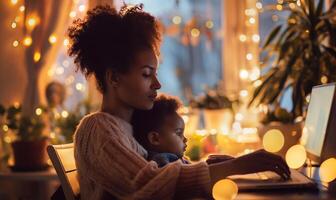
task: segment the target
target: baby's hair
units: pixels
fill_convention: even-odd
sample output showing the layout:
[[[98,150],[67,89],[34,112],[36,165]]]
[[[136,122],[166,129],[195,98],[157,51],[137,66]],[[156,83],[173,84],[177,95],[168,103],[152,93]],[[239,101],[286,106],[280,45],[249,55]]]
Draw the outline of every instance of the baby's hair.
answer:
[[[133,114],[131,122],[133,126],[134,136],[139,143],[146,147],[148,144],[147,138],[147,134],[152,131],[160,132],[160,128],[161,128],[164,122],[166,116],[176,113],[182,104],[178,98],[170,96],[164,95],[160,95],[154,100],[154,104],[152,110],[135,110]]]

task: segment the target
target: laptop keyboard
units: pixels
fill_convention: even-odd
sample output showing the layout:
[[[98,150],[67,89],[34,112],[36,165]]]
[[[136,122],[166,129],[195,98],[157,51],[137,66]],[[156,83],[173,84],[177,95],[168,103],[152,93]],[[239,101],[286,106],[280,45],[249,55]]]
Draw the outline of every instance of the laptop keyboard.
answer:
[[[264,172],[260,172],[255,174],[259,177],[259,179],[263,180],[267,180],[282,181],[286,181],[284,180],[280,177],[280,176],[275,173],[268,171]]]

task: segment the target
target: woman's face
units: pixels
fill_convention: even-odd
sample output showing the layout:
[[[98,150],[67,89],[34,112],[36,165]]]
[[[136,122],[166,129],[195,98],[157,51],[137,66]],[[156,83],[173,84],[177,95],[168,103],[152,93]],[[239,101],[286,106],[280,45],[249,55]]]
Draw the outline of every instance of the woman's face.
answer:
[[[124,103],[134,108],[147,110],[152,108],[153,102],[157,95],[157,90],[161,88],[161,84],[158,80],[157,73],[158,63],[158,59],[156,55],[153,50],[145,50],[138,53],[132,65],[127,73],[121,74],[119,76],[118,85],[116,88],[116,92],[120,100]]]

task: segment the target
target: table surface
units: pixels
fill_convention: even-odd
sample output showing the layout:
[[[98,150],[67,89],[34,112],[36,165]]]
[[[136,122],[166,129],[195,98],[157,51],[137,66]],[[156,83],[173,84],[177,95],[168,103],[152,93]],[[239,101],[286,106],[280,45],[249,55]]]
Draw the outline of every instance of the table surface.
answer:
[[[239,200],[336,200],[336,194],[332,194],[328,193],[326,188],[321,185],[319,186],[320,190],[319,191],[299,190],[283,190],[285,189],[277,190],[266,190],[251,192],[239,192],[237,197],[234,199]],[[44,181],[59,180],[54,169],[52,167],[45,171],[31,172],[13,172],[9,170],[5,171],[0,171],[0,181]]]
[[[48,170],[32,172],[14,172],[9,170],[1,171],[0,172],[0,182],[1,180],[14,181],[41,181],[58,180],[58,177],[54,168],[52,167],[51,166]]]

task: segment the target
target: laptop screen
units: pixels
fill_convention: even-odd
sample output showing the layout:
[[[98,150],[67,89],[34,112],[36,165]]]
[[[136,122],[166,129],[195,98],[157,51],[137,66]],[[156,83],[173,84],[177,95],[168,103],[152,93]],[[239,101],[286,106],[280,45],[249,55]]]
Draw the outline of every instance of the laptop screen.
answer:
[[[313,88],[312,91],[308,108],[305,124],[302,135],[301,142],[306,148],[307,152],[317,157],[320,157],[326,133],[328,122],[329,117],[332,105],[333,98],[335,90],[335,84],[330,84],[328,85],[318,86]]]

